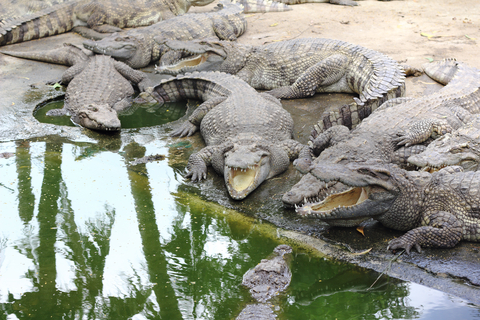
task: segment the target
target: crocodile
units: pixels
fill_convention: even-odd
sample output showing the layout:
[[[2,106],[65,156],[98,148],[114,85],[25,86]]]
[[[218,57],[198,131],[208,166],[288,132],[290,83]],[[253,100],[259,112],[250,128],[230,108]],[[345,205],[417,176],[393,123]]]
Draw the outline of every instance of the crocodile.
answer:
[[[312,144],[313,154],[320,154],[313,162],[317,163],[332,163],[343,164],[354,161],[365,161],[369,159],[375,159],[408,167],[407,159],[411,156],[424,151],[427,144],[433,139],[458,129],[470,121],[474,115],[480,113],[480,71],[465,64],[451,59],[440,61],[424,65],[425,73],[430,77],[446,85],[437,92],[417,98],[398,98],[387,101],[371,115],[353,130],[340,126],[331,127],[325,131],[317,127],[312,132]],[[346,189],[342,184],[330,182],[326,184],[307,174],[288,192],[284,194],[282,200],[288,208],[308,202],[316,202],[322,200],[330,192],[339,192]],[[297,169],[304,172],[309,167],[311,160],[308,156],[296,160]]]
[[[452,248],[461,240],[479,242],[480,238],[480,172],[464,172],[461,167],[447,167],[435,173],[404,170],[395,165],[377,161],[369,161],[362,163],[350,163],[346,165],[331,163],[316,163],[310,167],[310,173],[318,179],[326,183],[337,181],[349,187],[347,191],[329,196],[322,201],[314,204],[308,204],[296,210],[299,215],[319,219],[328,223],[332,220],[336,225],[339,220],[344,221],[373,218],[389,228],[406,232],[405,234],[390,241],[387,250],[405,249],[408,254],[413,247],[420,253],[422,247]]]
[[[346,6],[358,6],[358,5],[357,1],[361,1],[359,0],[354,1],[352,0],[276,0],[278,1],[285,4],[291,5],[309,3],[327,3]],[[381,1],[393,1],[391,0],[378,0]]]
[[[0,22],[9,17],[17,17],[34,13],[57,4],[64,2],[63,0],[0,0]]]
[[[144,67],[151,63],[158,61],[163,54],[167,51],[165,46],[157,43],[154,39],[155,37],[160,43],[162,39],[170,39],[185,40],[209,38],[218,38],[226,40],[234,40],[245,32],[247,24],[243,14],[243,8],[236,4],[223,2],[217,6],[217,11],[205,13],[188,14],[172,18],[166,21],[162,21],[147,27],[133,29],[119,33],[115,33],[98,41],[88,40],[84,42],[84,47],[96,53],[108,55],[136,69]]]
[[[269,259],[264,259],[256,266],[245,273],[241,284],[250,289],[249,291],[252,296],[258,303],[247,305],[236,319],[237,320],[257,319],[266,320],[272,320],[276,318],[270,306],[266,302],[270,300],[288,287],[291,281],[292,275],[289,266],[289,256],[293,251],[290,246],[283,244],[278,246],[273,250],[274,256]]]
[[[161,103],[190,99],[204,101],[181,126],[172,132],[171,136],[190,136],[199,129],[207,146],[189,157],[186,178],[191,177],[192,182],[206,179],[207,166],[211,165],[219,174],[223,175],[229,195],[236,200],[243,199],[264,181],[285,171],[293,159],[310,151],[308,147],[292,139],[293,133],[293,120],[290,114],[283,109],[279,100],[265,93],[259,93],[245,82],[235,76],[218,72],[195,72],[165,80],[140,96],[146,100],[154,98]]]
[[[436,140],[429,144],[423,152],[412,156],[408,158],[408,162],[413,165],[421,168],[421,170],[431,171],[435,171],[447,166],[461,166],[466,171],[475,171],[479,170],[480,158],[480,116],[477,116],[473,121],[468,123],[459,129]]]
[[[0,46],[36,39],[67,32],[78,26],[86,26],[98,32],[114,32],[119,31],[123,28],[144,26],[179,15],[186,13],[191,6],[204,6],[214,1],[212,0],[104,0],[100,1],[84,0],[73,0],[51,6],[32,14],[3,20],[0,25]]]
[[[338,40],[318,38],[302,38],[276,42],[258,46],[222,41],[184,41],[168,40],[164,42],[169,49],[188,53],[192,55],[173,64],[161,65],[156,68],[157,72],[172,75],[194,70],[202,71],[213,70],[234,74],[244,80],[256,89],[267,90],[269,94],[282,99],[302,98],[312,96],[317,92],[335,92],[356,93],[360,96],[353,98],[355,102],[337,109],[324,112],[321,117],[323,121],[320,125],[326,129],[335,125],[344,125],[350,128],[358,124],[382,103],[388,99],[405,96],[404,69],[398,63],[382,53],[353,44]]]
[[[83,127],[100,131],[118,131],[121,126],[117,113],[131,106],[131,96],[135,93],[131,83],[136,83],[140,90],[151,86],[149,80],[145,74],[107,56],[99,55],[88,56],[79,48],[69,43],[60,48],[46,51],[34,52],[24,52],[2,51],[2,53],[17,57],[67,65],[72,66],[63,73],[61,81],[62,84],[68,84],[65,94],[65,103],[63,109],[54,109],[47,112],[46,116],[55,116],[70,115],[72,122]]]

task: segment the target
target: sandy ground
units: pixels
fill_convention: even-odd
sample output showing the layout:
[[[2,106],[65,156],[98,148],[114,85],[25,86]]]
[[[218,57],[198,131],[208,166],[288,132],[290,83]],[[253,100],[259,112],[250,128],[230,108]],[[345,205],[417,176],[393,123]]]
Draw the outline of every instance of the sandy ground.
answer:
[[[480,1],[472,0],[460,1],[436,0],[372,1],[360,1],[358,6],[352,7],[333,5],[326,3],[311,3],[291,6],[291,11],[276,13],[247,14],[248,26],[247,32],[237,41],[256,45],[283,40],[307,37],[316,37],[336,39],[358,44],[386,54],[400,62],[404,62],[413,66],[420,67],[431,59],[437,60],[452,57],[480,69],[478,40],[480,42]],[[407,95],[413,96],[423,91],[412,86],[407,87]],[[212,5],[207,7],[193,8],[192,12],[209,10]]]

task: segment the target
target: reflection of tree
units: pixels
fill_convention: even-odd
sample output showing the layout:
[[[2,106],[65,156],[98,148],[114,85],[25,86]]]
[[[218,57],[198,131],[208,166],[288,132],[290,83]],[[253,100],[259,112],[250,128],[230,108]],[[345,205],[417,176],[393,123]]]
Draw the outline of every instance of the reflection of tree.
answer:
[[[18,179],[18,209],[20,217],[24,223],[28,223],[33,217],[35,198],[32,190],[31,179],[31,166],[30,143],[29,141],[18,141],[16,144],[16,156],[15,160]]]
[[[20,300],[16,301],[13,309],[17,310],[15,313],[21,318],[27,316],[32,318],[41,319],[45,318],[59,319],[62,313],[58,313],[53,310],[58,310],[60,294],[56,291],[56,278],[57,274],[56,270],[55,245],[57,232],[56,223],[56,218],[58,210],[58,198],[61,179],[61,161],[62,144],[58,143],[47,143],[45,152],[44,171],[39,208],[39,212],[37,217],[39,228],[39,243],[35,253],[37,266],[37,274],[29,274],[37,291],[24,294]]]
[[[131,160],[145,156],[145,148],[133,142],[124,148],[132,194],[134,198],[140,234],[144,253],[151,282],[155,284],[153,287],[157,302],[160,308],[159,312],[160,318],[169,320],[182,319],[174,289],[168,276],[167,269],[167,259],[160,242],[160,235],[156,220],[155,212],[152,198],[151,189],[146,171],[146,164],[140,164],[133,166],[129,164]],[[141,309],[144,309],[142,304]]]
[[[31,279],[35,288],[34,292],[25,293],[18,301],[11,297],[12,308],[8,308],[8,313],[15,312],[19,318],[26,317],[37,319],[66,319],[78,317],[92,319],[98,319],[97,314],[102,307],[97,305],[101,300],[105,259],[109,252],[109,240],[115,214],[114,210],[106,208],[105,219],[88,220],[85,224],[88,231],[84,234],[80,233],[74,219],[74,214],[61,173],[62,155],[62,143],[46,143],[43,179],[37,219],[39,227],[37,238],[32,232],[32,227],[25,227],[25,240],[18,244],[17,249],[33,259],[36,269],[30,272],[26,276]],[[74,280],[77,290],[66,293],[60,291],[56,288],[57,272],[55,244],[60,237],[71,251],[63,253],[75,263],[76,269],[76,279]],[[57,226],[64,232],[63,237],[59,236]],[[26,156],[28,160],[31,156],[20,153],[19,158]],[[25,163],[20,160],[17,164],[23,167]],[[38,246],[34,247],[37,240]],[[60,219],[58,213],[62,214]]]

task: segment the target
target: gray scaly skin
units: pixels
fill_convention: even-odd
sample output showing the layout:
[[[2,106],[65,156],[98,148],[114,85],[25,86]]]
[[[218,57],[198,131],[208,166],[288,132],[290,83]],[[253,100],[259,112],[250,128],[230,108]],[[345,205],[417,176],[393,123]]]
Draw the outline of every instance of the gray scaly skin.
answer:
[[[214,0],[104,0],[100,1],[84,0],[75,0],[56,5],[37,12],[33,14],[10,19],[3,20],[0,25],[0,45],[6,45],[40,38],[67,32],[76,26],[87,26],[98,32],[111,32],[120,31],[120,28],[135,27],[150,25],[156,22],[186,13],[191,6],[202,6],[210,3]]]
[[[245,32],[247,24],[243,14],[243,8],[239,5],[228,3],[222,3],[217,6],[218,10],[213,12],[192,14],[184,15],[172,18],[166,21],[162,21],[147,27],[134,29],[119,33],[115,33],[99,41],[88,40],[84,42],[84,47],[96,53],[108,55],[125,63],[135,69],[144,67],[159,60],[162,55],[168,50],[161,42],[166,39],[189,40],[195,39],[216,38],[233,41]],[[154,41],[154,37],[158,42]]]
[[[369,162],[367,163],[350,163],[346,165],[317,163],[310,167],[311,174],[325,183],[336,181],[349,187],[345,192],[332,194],[319,203],[309,204],[297,209],[298,214],[305,217],[316,218],[338,226],[338,221],[346,221],[373,218],[390,228],[407,232],[402,236],[390,241],[387,249],[404,249],[409,253],[412,247],[421,253],[421,247],[435,247],[452,248],[461,240],[480,241],[480,172],[463,172],[462,167],[448,167],[432,174],[427,172],[407,171],[391,164]]]
[[[261,303],[247,305],[236,319],[237,320],[257,319],[262,320],[273,320],[276,318],[271,309],[266,303],[268,301],[288,287],[291,281],[292,275],[288,265],[287,257],[285,256],[293,252],[292,248],[287,245],[279,245],[274,250],[275,257],[268,259],[264,259],[256,266],[248,271],[244,274],[242,284],[250,289],[249,291],[254,299]]]
[[[424,66],[425,72],[434,79],[447,85],[437,92],[418,98],[403,98],[393,99],[386,102],[352,131],[343,126],[333,127],[323,132],[317,128],[312,132],[312,145],[314,154],[320,154],[313,162],[318,163],[328,163],[344,164],[355,161],[365,161],[369,159],[377,159],[385,162],[406,165],[409,157],[425,150],[425,146],[433,139],[457,129],[470,122],[473,116],[480,113],[480,71],[454,60],[449,59]],[[329,192],[346,190],[340,183],[332,183],[326,184],[307,174],[283,196],[282,201],[289,207],[307,202],[321,201]],[[301,171],[306,171],[310,164],[311,159],[307,157],[296,160],[297,168]]]
[[[276,0],[282,3],[290,5],[308,3],[327,3],[340,5],[347,6],[358,6],[358,5],[357,1],[361,1],[359,0],[355,1],[351,0]],[[391,0],[378,0],[381,1],[393,1]]]
[[[480,116],[477,116],[474,121],[468,123],[459,129],[436,140],[429,144],[423,152],[412,156],[408,158],[408,162],[426,171],[435,171],[447,166],[460,166],[466,171],[475,171],[479,170],[480,160]]]
[[[334,111],[326,112],[321,116],[322,122],[320,126],[325,129],[335,125],[355,126],[386,100],[403,96],[405,91],[404,70],[398,63],[383,54],[360,46],[337,40],[314,38],[305,38],[278,42],[257,46],[221,41],[166,41],[165,44],[172,50],[191,53],[193,58],[183,60],[175,64],[157,66],[158,73],[176,74],[193,70],[215,70],[237,75],[256,89],[269,90],[268,93],[278,98],[286,99],[301,98],[312,96],[317,92],[342,92],[359,94],[359,98],[354,98],[355,103],[341,107]]]
[[[267,94],[260,94],[239,78],[219,72],[196,72],[164,81],[154,87],[151,94],[157,101],[164,102],[192,99],[204,101],[182,126],[171,133],[172,136],[190,136],[199,129],[207,146],[198,152],[190,156],[187,168],[189,177],[194,181],[206,178],[207,166],[211,165],[219,174],[223,175],[230,196],[234,199],[239,200],[244,198],[264,181],[285,171],[292,160],[298,157],[301,152],[309,153],[309,148],[292,139],[293,133],[293,120],[290,114],[283,109],[279,100]],[[141,95],[148,99],[147,93]]]
[[[86,128],[102,131],[119,131],[121,126],[117,113],[129,107],[134,90],[130,82],[136,83],[141,91],[149,85],[149,80],[143,72],[132,69],[121,62],[113,60],[111,57],[99,55],[87,56],[81,49],[66,43],[63,48],[40,52],[20,52],[2,51],[2,53],[18,57],[72,66],[63,73],[61,83],[68,84],[65,95],[65,103],[63,109],[56,109],[46,112],[48,116],[70,115],[74,123]]]
[[[261,0],[232,0],[231,3],[236,3],[242,5],[244,9],[243,12],[246,13],[255,13],[276,12],[280,12],[289,11],[293,9],[289,6],[279,1]]]

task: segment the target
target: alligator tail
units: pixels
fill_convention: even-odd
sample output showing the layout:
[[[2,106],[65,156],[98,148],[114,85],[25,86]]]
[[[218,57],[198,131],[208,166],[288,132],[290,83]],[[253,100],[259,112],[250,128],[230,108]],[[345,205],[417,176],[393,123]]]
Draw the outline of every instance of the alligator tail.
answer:
[[[442,84],[447,85],[454,77],[458,69],[457,65],[458,65],[456,59],[452,58],[449,58],[434,62],[424,64],[423,67],[425,72],[429,77]]]
[[[0,46],[22,42],[67,32],[73,28],[74,24],[74,9],[78,1],[74,1],[53,6],[30,15],[3,20],[0,24]]]
[[[88,57],[81,49],[73,45],[65,43],[63,47],[51,50],[32,52],[23,52],[7,51],[1,50],[0,52],[4,54],[20,58],[52,63],[70,66],[82,61],[86,61]]]
[[[357,71],[354,71],[347,81],[351,83],[353,91],[359,93],[359,98],[354,98],[355,102],[341,107],[331,111],[325,111],[315,126],[312,135],[318,134],[333,126],[340,125],[344,125],[351,129],[357,126],[363,119],[367,117],[386,101],[395,98],[403,97],[405,94],[405,73],[403,67],[396,62],[383,54],[366,49],[361,49],[364,51],[359,51],[359,56],[351,62],[358,64]],[[351,70],[355,70],[353,66]],[[348,46],[353,46],[349,43]],[[369,63],[364,62],[369,60]]]
[[[253,13],[274,12],[280,12],[292,10],[291,7],[286,4],[277,1],[265,0],[234,0],[231,2],[241,4],[244,8],[244,13]]]
[[[159,101],[164,102],[174,102],[189,99],[203,100],[204,102],[212,94],[222,96],[226,96],[229,94],[229,90],[225,88],[220,84],[225,75],[224,73],[218,72],[195,72],[191,73],[187,73],[184,75],[180,75],[174,78],[162,80],[160,84],[156,85],[153,89],[152,95]]]

